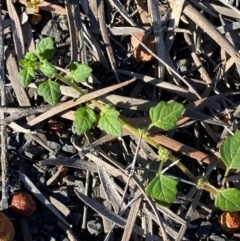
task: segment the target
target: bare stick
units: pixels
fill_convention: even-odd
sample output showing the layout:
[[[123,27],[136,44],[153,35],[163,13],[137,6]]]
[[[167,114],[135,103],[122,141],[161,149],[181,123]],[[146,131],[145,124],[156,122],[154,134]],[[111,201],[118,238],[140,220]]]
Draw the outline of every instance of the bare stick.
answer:
[[[0,131],[1,137],[1,160],[2,180],[2,195],[1,210],[9,208],[8,207],[8,186],[9,180],[8,175],[8,171],[7,150],[7,142],[6,144],[7,139],[5,125],[1,125]],[[1,103],[1,107],[5,107],[6,105],[5,81],[4,60],[4,56],[3,27],[3,23],[1,11],[1,2],[0,4],[0,83]],[[5,118],[4,112],[0,112],[0,118],[3,119]]]
[[[118,74],[116,71],[116,62],[114,56],[114,55],[111,44],[108,34],[106,25],[105,16],[104,8],[104,4],[103,0],[100,0],[100,2],[98,8],[98,13],[100,29],[102,34],[102,36],[109,59],[111,66],[116,78],[118,83],[120,83],[119,76],[118,78]]]

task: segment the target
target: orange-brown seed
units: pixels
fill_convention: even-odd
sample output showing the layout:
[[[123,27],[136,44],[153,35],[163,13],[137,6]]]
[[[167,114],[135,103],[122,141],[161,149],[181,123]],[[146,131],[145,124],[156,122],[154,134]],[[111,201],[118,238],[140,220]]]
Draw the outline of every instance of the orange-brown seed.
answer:
[[[19,192],[15,194],[14,194],[12,199],[11,206],[12,212],[16,215],[20,217],[27,217],[31,216],[36,209],[36,204],[33,200],[31,195],[25,192]]]
[[[220,217],[219,221],[220,225],[220,226],[225,232],[230,233],[234,233],[240,230],[240,217],[238,212],[224,212]]]
[[[15,230],[12,224],[9,219],[4,213],[0,212],[0,241],[12,241],[14,240]]]

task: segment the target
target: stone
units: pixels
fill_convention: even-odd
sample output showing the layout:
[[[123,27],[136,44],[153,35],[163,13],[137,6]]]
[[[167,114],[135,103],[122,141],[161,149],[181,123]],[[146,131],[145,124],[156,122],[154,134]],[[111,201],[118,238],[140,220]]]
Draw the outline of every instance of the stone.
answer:
[[[49,20],[48,22],[41,32],[41,34],[47,36],[51,37],[57,42],[61,42],[65,37],[65,33],[61,30],[58,28],[58,25],[56,21],[54,20]]]

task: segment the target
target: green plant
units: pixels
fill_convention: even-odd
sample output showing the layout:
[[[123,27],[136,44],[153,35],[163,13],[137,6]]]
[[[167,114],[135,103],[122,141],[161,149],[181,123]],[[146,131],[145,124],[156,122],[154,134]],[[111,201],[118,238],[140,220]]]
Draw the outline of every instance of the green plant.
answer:
[[[214,195],[215,199],[215,205],[225,211],[240,211],[240,205],[237,201],[240,196],[240,190],[232,188],[224,189],[217,189],[208,182],[206,178],[194,176],[171,152],[151,139],[146,131],[136,129],[125,122],[119,117],[119,112],[111,106],[101,104],[96,100],[90,100],[99,109],[99,118],[94,111],[89,107],[88,103],[84,106],[80,107],[75,111],[73,124],[78,134],[82,134],[91,128],[97,121],[99,128],[109,134],[116,136],[121,136],[123,127],[125,128],[137,137],[142,136],[143,140],[158,150],[158,158],[160,162],[160,166],[156,177],[150,181],[146,188],[146,193],[157,201],[160,205],[170,206],[174,199],[177,193],[177,181],[163,174],[162,171],[163,164],[166,160],[170,160],[176,164],[192,181],[196,183],[197,188],[206,190]],[[69,66],[69,72],[65,75],[60,75],[56,69],[49,60],[53,57],[54,51],[54,43],[52,39],[48,37],[43,39],[36,45],[36,49],[34,53],[26,53],[25,58],[20,61],[22,68],[19,74],[20,80],[23,86],[27,87],[35,77],[37,73],[45,75],[49,79],[39,85],[38,94],[42,96],[46,102],[52,105],[56,105],[61,94],[59,81],[73,88],[78,91],[81,96],[87,92],[77,85],[83,82],[91,75],[92,70],[89,66],[75,62]],[[150,109],[150,115],[151,123],[148,128],[148,131],[154,126],[167,131],[175,127],[177,121],[181,116],[184,106],[177,102],[168,103],[161,101],[158,105]],[[239,150],[240,130],[232,137],[228,137],[220,149],[221,157],[226,166],[226,176],[230,169],[235,169],[240,168],[240,148]],[[226,180],[225,176],[223,183],[223,187]]]

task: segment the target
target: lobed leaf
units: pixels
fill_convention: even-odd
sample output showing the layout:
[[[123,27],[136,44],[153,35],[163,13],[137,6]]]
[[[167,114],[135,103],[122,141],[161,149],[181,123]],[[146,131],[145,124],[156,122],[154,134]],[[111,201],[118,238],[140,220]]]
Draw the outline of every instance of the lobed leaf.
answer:
[[[38,60],[38,56],[34,53],[32,52],[27,52],[25,55],[25,59],[33,62]]]
[[[122,135],[122,126],[120,121],[118,117],[119,116],[119,112],[116,110],[112,108],[103,108],[102,113],[101,111],[101,116],[98,123],[98,127],[102,130],[106,132],[108,134],[119,137],[120,136]]]
[[[230,169],[236,169],[240,168],[240,131],[238,131],[232,136],[227,137],[223,144],[223,145],[220,146],[220,154],[221,158],[229,170]]]
[[[18,75],[20,79],[20,81],[23,87],[25,88],[30,84],[32,80],[35,76],[35,72],[34,68],[29,66],[30,67],[27,67],[21,70]]]
[[[39,66],[40,71],[46,76],[50,77],[51,76],[57,72],[56,68],[47,60],[45,60],[47,59],[43,60]]]
[[[146,186],[145,190],[147,195],[155,199],[161,204],[168,207],[169,206],[172,204],[177,193],[177,180],[173,179],[162,174],[158,174],[154,179],[152,179],[150,183]]]
[[[60,84],[56,82],[48,80],[40,84],[38,90],[38,94],[42,96],[43,96],[44,100],[51,105],[53,105],[53,106],[57,104],[60,96],[61,95],[60,88]]]
[[[230,212],[236,211],[240,211],[240,201],[239,203],[240,197],[240,190],[239,190],[235,188],[227,188],[229,189],[218,190],[218,192],[215,201],[215,206],[220,208],[221,210],[226,211],[232,211]]]
[[[54,42],[51,37],[48,37],[44,38],[39,42],[36,44],[36,48],[35,53],[39,58],[40,60],[44,60],[44,59],[48,60],[52,58],[53,56],[54,50],[55,50],[54,46]]]
[[[81,135],[82,134],[84,133],[92,127],[93,123],[97,121],[96,115],[95,114],[93,110],[86,106],[87,107],[81,107],[76,110],[74,114],[74,120],[73,124],[76,130],[77,134]]]
[[[70,74],[71,74],[70,76],[77,82],[85,82],[87,78],[91,76],[92,69],[87,65],[85,64],[79,64],[78,62],[74,62],[69,66]]]
[[[151,125],[149,126],[149,130],[152,126],[155,126],[162,129],[167,131],[173,129],[175,126],[177,121],[181,116],[182,110],[183,112],[184,107],[182,104],[177,102],[167,103],[164,101],[162,101],[155,107],[150,108],[150,111]]]
[[[26,68],[29,64],[28,60],[24,58],[25,59],[22,59],[19,61],[19,65],[25,68],[25,66]]]

